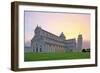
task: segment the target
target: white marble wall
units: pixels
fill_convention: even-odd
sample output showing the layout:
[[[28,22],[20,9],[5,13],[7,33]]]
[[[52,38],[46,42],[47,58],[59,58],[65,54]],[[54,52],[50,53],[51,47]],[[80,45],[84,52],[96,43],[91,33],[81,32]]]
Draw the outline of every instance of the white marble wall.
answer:
[[[34,38],[33,36],[33,39],[31,43],[32,43],[32,47],[34,50],[34,52],[64,52],[68,51],[79,52],[82,48],[82,37],[80,34],[78,37],[78,41],[76,44],[76,39],[70,39],[68,40],[64,39],[66,40],[59,38],[61,37],[52,34],[43,30],[40,28],[39,27],[38,33],[36,30],[35,33],[36,31],[35,36],[37,37]],[[36,48],[38,48],[38,51],[36,51]],[[42,50],[43,51],[40,51],[40,47]],[[76,46],[77,43],[77,48]],[[64,42],[66,43],[63,43]]]

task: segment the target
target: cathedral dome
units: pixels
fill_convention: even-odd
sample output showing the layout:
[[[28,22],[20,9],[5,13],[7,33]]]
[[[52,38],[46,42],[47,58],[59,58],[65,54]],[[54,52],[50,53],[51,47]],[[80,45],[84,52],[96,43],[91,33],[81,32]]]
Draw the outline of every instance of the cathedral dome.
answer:
[[[59,37],[63,39],[65,39],[65,34],[64,36],[63,31]]]

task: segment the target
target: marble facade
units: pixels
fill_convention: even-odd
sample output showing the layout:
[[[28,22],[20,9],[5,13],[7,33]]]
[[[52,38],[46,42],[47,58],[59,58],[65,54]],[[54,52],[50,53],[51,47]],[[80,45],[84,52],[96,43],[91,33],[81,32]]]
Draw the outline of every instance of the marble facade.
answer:
[[[78,35],[78,36],[77,40],[76,38],[68,39],[66,39],[64,33],[63,35],[63,31],[60,36],[58,36],[49,32],[42,29],[41,27],[37,26],[34,32],[35,32],[35,34],[31,41],[31,45],[33,53],[34,52],[38,52],[36,53],[41,52],[46,52],[44,53],[54,52],[80,52],[82,49],[82,45],[83,43],[82,44],[83,40],[82,35]]]

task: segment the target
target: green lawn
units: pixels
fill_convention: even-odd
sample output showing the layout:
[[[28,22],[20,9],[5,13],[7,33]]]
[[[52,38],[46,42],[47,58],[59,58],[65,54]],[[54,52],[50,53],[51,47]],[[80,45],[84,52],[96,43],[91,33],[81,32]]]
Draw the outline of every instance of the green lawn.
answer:
[[[24,61],[36,61],[49,60],[63,60],[66,59],[64,60],[69,59],[85,59],[90,58],[90,52],[68,52],[64,53],[24,53]]]

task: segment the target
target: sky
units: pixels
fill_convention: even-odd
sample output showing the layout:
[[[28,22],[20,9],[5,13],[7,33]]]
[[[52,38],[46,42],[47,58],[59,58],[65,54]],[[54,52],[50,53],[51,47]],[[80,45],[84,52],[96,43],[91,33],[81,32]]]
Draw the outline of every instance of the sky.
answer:
[[[24,33],[25,37],[25,46],[29,46],[31,42],[30,41],[34,36],[34,31],[37,26],[37,25],[41,27],[43,29],[54,34],[58,36],[62,33],[60,32],[63,32],[66,38],[67,39],[76,38],[77,40],[78,35],[81,34],[82,34],[83,38],[83,48],[90,48],[90,14],[76,13],[67,13],[61,12],[63,13],[59,12],[44,12],[28,11],[24,11],[24,21],[25,25],[24,23],[25,26],[24,31],[25,29]]]

